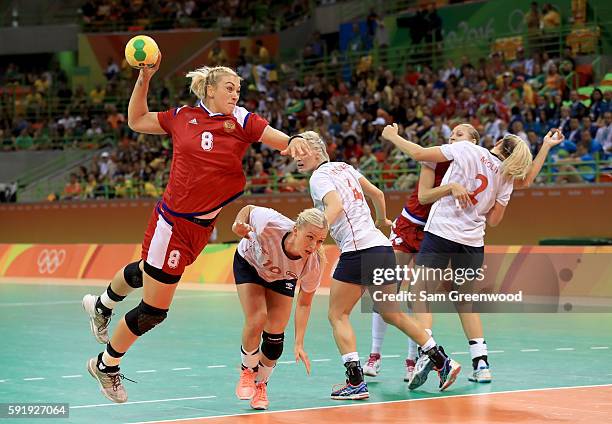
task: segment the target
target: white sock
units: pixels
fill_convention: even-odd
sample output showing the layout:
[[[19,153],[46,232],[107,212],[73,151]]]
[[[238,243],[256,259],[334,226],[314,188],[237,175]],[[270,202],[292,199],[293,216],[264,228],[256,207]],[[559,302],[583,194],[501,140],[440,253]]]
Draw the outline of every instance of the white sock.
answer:
[[[262,382],[267,383],[275,367],[276,366],[267,366],[265,365],[261,362],[259,362],[258,367],[258,371],[256,377],[256,383],[260,383]]]
[[[422,349],[424,352],[428,351],[436,346],[436,343],[432,336],[427,341],[422,347]]]
[[[482,338],[475,338],[469,340],[469,347],[471,359],[474,359],[479,357],[488,355],[488,351],[486,341]],[[477,365],[477,368],[487,365],[484,360],[480,359]]]
[[[116,358],[108,354],[107,350],[104,350],[103,354],[102,355],[102,362],[105,366],[109,367],[116,366],[120,365],[121,359],[122,358]]]
[[[258,366],[259,360],[259,356],[260,352],[259,347],[254,350],[250,352],[246,352],[241,345],[241,357],[242,365],[246,368],[253,369]]]
[[[387,327],[387,323],[383,319],[379,313],[373,312],[372,315],[372,344],[371,353],[381,353],[381,349],[384,339]]]
[[[408,338],[408,354],[407,359],[415,361],[417,357],[418,353],[418,346],[414,340],[410,338]]]
[[[359,357],[358,352],[352,352],[342,355],[342,359],[343,363],[344,364],[351,361],[359,361]]]
[[[117,302],[111,299],[108,295],[106,289],[100,296],[100,300],[102,304],[103,305],[109,309],[114,309],[115,305],[119,302]]]

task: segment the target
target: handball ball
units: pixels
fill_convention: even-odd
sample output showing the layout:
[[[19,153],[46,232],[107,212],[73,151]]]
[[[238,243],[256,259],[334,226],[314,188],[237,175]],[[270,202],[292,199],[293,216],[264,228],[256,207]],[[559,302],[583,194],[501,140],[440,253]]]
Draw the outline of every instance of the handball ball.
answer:
[[[143,35],[138,35],[129,40],[125,48],[125,57],[127,62],[131,67],[139,69],[147,67],[153,67],[157,61],[159,54],[159,49],[155,41],[150,37]]]

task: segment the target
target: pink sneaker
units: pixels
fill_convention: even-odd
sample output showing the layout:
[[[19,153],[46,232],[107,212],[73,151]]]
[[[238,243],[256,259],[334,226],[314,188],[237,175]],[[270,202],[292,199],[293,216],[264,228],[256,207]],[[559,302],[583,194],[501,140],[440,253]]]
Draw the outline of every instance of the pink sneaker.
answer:
[[[415,366],[416,364],[414,360],[410,359],[406,359],[406,374],[404,378],[404,382],[409,382],[411,379],[414,372]]]
[[[380,353],[371,353],[363,369],[364,374],[371,377],[376,377],[380,371],[381,365],[381,357]]]
[[[255,382],[256,372],[248,368],[241,370],[240,377],[236,387],[236,395],[239,399],[244,400],[248,400],[253,398],[256,389]]]
[[[258,410],[267,410],[269,406],[269,403],[267,395],[267,387],[266,383],[261,382],[256,384],[255,389],[255,393],[251,400],[250,404],[251,408]]]

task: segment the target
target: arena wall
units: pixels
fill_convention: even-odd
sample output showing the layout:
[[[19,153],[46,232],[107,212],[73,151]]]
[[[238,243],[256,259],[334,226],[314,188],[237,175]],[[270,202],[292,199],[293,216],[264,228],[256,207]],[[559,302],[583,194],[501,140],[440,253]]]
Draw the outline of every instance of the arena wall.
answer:
[[[155,201],[151,200],[113,200],[109,201],[94,201],[0,205],[0,243],[140,243]],[[612,226],[609,221],[612,208],[612,186],[607,185],[577,187],[535,188],[514,192],[504,219],[500,226],[487,229],[486,243],[490,245],[506,245],[510,244],[535,245],[543,238],[588,237],[612,237]],[[253,204],[274,208],[291,217],[295,217],[298,212],[313,205],[307,194],[245,196],[224,208],[218,220],[216,242],[236,241],[231,229],[231,223],[240,208],[247,204]],[[386,192],[388,217],[393,218],[400,212],[406,196],[405,192]]]

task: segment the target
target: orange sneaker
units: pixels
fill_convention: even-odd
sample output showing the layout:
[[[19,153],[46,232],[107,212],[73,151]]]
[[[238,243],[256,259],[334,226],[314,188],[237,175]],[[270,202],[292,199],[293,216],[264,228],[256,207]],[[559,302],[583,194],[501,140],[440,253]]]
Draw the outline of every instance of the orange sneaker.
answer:
[[[260,410],[264,410],[268,409],[269,403],[267,395],[267,387],[266,383],[261,382],[256,384],[255,393],[251,400],[250,405],[253,409]]]
[[[255,384],[256,372],[248,368],[241,370],[240,378],[236,387],[236,395],[239,399],[244,400],[248,400],[252,398],[255,394],[256,388]]]

